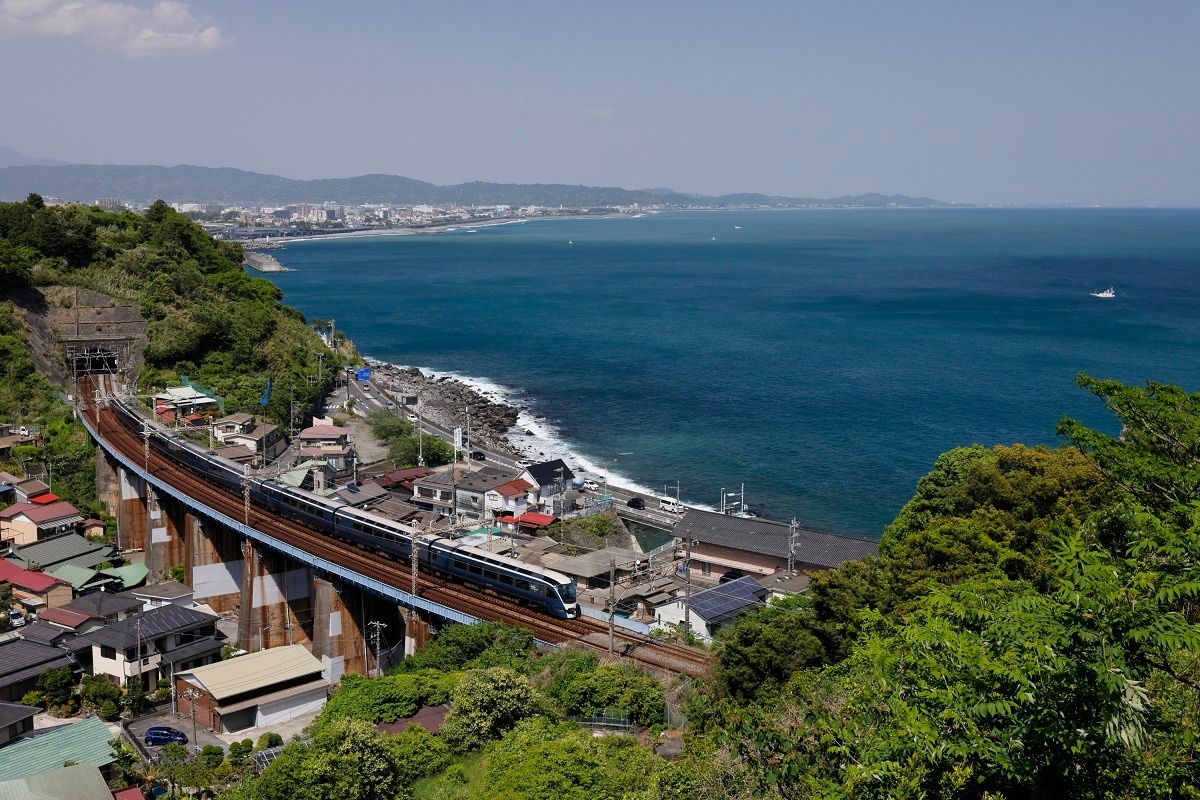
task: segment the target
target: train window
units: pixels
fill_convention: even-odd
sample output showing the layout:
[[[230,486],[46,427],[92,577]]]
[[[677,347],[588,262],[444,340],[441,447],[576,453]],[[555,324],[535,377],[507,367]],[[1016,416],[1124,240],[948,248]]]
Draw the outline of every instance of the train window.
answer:
[[[568,583],[557,586],[559,593],[564,602],[570,603],[576,601],[576,586],[572,583]]]
[[[482,574],[482,569],[479,565],[471,564],[467,570],[472,574],[478,575]]]
[[[531,590],[531,586],[530,581],[518,578],[515,583],[516,587],[521,590],[527,591]]]
[[[467,566],[466,562],[459,560],[454,560],[453,563],[454,568],[460,570],[467,570]]]
[[[495,581],[498,579],[498,575],[496,571],[492,570],[486,570],[486,569],[482,571],[483,577],[489,580]]]
[[[500,575],[499,577],[500,583],[510,586],[514,585],[514,580],[511,576],[507,575]]]

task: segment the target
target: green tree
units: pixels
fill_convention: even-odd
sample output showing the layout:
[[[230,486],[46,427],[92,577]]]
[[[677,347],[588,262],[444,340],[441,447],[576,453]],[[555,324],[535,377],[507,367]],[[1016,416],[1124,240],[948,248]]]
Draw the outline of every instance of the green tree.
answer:
[[[826,656],[825,648],[811,630],[811,612],[807,607],[793,603],[770,606],[755,610],[731,626],[718,632],[715,645],[716,661],[715,676],[718,687],[740,701],[767,701],[775,697],[798,669],[822,665]]]
[[[411,725],[392,739],[391,744],[396,753],[399,766],[399,782],[405,786],[410,786],[419,779],[438,774],[448,766],[452,760],[448,746],[441,740],[418,725]]]
[[[536,712],[538,707],[533,688],[525,677],[511,670],[499,666],[483,670],[472,670],[463,677],[454,693],[454,707],[446,719],[441,730],[442,739],[456,752],[465,752],[476,749],[501,735],[522,719]]]
[[[113,759],[110,768],[113,777],[111,783],[118,788],[131,786],[141,781],[140,763],[134,751],[126,744],[124,740],[118,737],[108,741]]]
[[[69,705],[75,690],[74,677],[70,666],[65,666],[60,668],[44,670],[39,676],[36,683],[37,691],[41,694],[48,709],[54,709]]]

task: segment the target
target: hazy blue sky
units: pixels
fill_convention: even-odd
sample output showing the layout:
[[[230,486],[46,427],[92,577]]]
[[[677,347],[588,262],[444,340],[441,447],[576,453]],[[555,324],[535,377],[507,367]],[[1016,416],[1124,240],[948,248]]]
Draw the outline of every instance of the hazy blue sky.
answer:
[[[204,0],[176,1],[0,0],[0,69],[4,74],[0,142],[30,156],[94,163],[230,166],[302,179],[390,172],[442,184],[474,180],[658,187],[708,194],[748,191],[821,197],[876,191],[982,203],[1200,204],[1200,6],[1199,2],[750,2],[454,3]]]

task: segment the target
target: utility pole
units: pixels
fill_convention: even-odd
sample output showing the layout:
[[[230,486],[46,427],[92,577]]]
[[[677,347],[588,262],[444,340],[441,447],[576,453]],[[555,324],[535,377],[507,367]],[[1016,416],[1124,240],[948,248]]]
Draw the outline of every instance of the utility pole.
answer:
[[[608,621],[609,635],[609,654],[613,656],[615,649],[615,558],[610,558],[609,587],[609,617]]]
[[[418,445],[418,466],[424,467],[425,463],[423,456],[423,442],[424,432],[423,430],[422,405],[418,395],[417,407],[418,421],[417,431]]]
[[[411,593],[414,598],[417,596],[418,584],[419,558],[418,534],[414,531],[412,539],[410,558],[411,566]],[[413,610],[415,611],[415,605]]]
[[[189,700],[189,706],[193,729],[193,736],[192,741],[198,746],[197,726],[195,708],[195,701],[201,694],[194,688],[190,688],[182,694]]]
[[[690,602],[691,588],[690,565],[691,543],[690,528],[685,531],[685,560],[684,564],[685,582],[684,617],[684,628],[686,636],[691,637],[690,616]]]
[[[372,628],[372,635],[374,643],[375,658],[376,664],[375,670],[377,678],[381,671],[379,666],[380,660],[379,656],[380,652],[381,630],[386,627],[386,624],[378,621],[372,621],[367,623],[367,627]]]
[[[323,363],[324,353],[319,351],[318,356],[319,361],[318,380],[318,384],[323,386]]]
[[[796,520],[793,516],[789,529],[789,542],[788,571],[789,577],[793,577],[795,573],[795,558],[799,543],[799,528]]]
[[[250,486],[250,467],[247,463],[244,468],[243,487],[244,513],[244,523],[246,527],[250,527],[250,499],[251,495]]]

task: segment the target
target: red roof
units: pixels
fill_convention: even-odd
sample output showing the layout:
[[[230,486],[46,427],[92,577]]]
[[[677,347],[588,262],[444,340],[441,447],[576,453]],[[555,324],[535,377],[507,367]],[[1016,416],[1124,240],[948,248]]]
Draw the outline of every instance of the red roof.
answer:
[[[39,621],[47,621],[68,628],[73,629],[93,618],[88,614],[68,608],[49,608],[39,611],[38,617]]]
[[[16,587],[35,592],[46,592],[55,585],[67,583],[44,573],[26,570],[6,560],[0,559],[0,581],[9,583]]]
[[[113,793],[114,800],[144,800],[144,796],[140,788],[136,787],[130,787]]]
[[[30,502],[40,505],[48,505],[61,499],[56,495],[50,492],[45,492],[45,493],[29,498],[29,502]]]
[[[522,524],[543,527],[548,526],[557,520],[554,516],[535,512],[528,512],[517,518],[518,524]]]
[[[531,484],[519,478],[496,487],[494,491],[505,497],[511,497],[518,496],[533,488]]]
[[[0,512],[0,519],[12,520],[20,515],[37,524],[79,515],[77,509],[69,503],[64,501],[56,501],[48,505],[39,505],[33,502],[26,502],[13,504]]]

